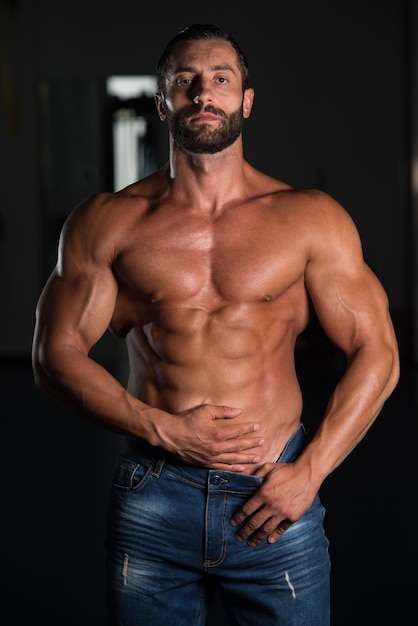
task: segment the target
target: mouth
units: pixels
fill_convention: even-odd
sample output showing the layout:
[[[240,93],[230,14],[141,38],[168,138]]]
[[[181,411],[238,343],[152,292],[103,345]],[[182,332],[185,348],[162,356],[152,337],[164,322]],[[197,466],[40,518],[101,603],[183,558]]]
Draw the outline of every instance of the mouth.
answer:
[[[202,123],[206,123],[216,121],[219,119],[218,116],[208,112],[203,111],[196,114],[190,117],[190,121],[193,122]]]

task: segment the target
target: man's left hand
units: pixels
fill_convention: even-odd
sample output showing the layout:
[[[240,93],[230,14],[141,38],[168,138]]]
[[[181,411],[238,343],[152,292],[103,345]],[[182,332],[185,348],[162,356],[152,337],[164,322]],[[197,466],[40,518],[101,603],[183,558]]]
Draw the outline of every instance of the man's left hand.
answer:
[[[312,494],[304,475],[297,471],[295,464],[291,463],[266,463],[256,471],[255,475],[264,479],[262,485],[257,491],[230,520],[231,526],[243,526],[237,531],[236,538],[238,542],[248,540],[249,547],[255,547],[265,540],[271,543],[276,542],[290,526],[302,516],[310,507],[314,499],[316,492]]]

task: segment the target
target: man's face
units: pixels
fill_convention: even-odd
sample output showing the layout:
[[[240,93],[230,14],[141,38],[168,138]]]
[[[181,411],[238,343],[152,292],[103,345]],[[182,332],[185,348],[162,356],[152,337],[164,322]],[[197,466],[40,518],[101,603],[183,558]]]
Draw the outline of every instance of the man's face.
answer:
[[[230,114],[225,113],[222,109],[216,108],[209,104],[200,106],[200,113],[205,114],[209,113],[218,117],[218,121],[217,125],[206,122],[202,119],[201,123],[189,123],[196,114],[196,105],[193,105],[176,113],[169,111],[167,113],[167,122],[169,130],[177,146],[193,153],[208,154],[212,154],[223,150],[232,144],[238,138],[242,131],[243,119],[242,107]]]
[[[229,43],[222,40],[212,40],[178,44],[171,55],[171,64],[166,80],[166,94],[157,104],[161,118],[166,120],[171,134],[176,145],[190,152],[212,154],[223,150],[235,142],[241,133],[244,118],[249,116],[252,103],[252,90],[242,91],[242,79],[235,51]]]

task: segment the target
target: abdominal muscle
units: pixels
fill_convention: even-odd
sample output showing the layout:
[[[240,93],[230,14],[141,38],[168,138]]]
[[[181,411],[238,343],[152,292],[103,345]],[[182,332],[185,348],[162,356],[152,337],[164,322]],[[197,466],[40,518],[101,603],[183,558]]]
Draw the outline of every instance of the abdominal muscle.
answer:
[[[291,321],[280,319],[272,306],[271,315],[254,307],[223,310],[210,314],[200,309],[192,309],[161,307],[153,322],[131,330],[127,337],[127,343],[130,365],[129,391],[148,405],[176,414],[207,404],[241,409],[240,415],[234,419],[234,423],[256,422],[260,425],[256,438],[263,437],[266,443],[255,450],[262,462],[273,462],[299,424],[302,407],[302,397],[294,366],[295,328]],[[252,472],[256,469],[252,465],[248,472]],[[262,307],[271,305],[258,304]]]

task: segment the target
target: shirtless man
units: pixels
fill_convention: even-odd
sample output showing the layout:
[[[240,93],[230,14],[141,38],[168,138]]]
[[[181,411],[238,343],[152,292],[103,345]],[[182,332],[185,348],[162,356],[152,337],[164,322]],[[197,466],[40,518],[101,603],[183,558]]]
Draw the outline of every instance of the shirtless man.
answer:
[[[399,372],[397,347],[384,289],[364,261],[357,231],[347,212],[329,196],[316,190],[299,191],[254,169],[243,157],[242,124],[252,111],[254,92],[248,85],[247,61],[235,41],[212,25],[193,25],[175,36],[162,55],[158,67],[159,91],[155,98],[159,118],[169,125],[170,161],[153,174],[117,193],[100,193],[82,202],[67,219],[60,238],[58,262],[39,299],[33,348],[33,364],[37,385],[80,413],[127,435],[116,468],[110,501],[107,542],[110,622],[127,625],[204,625],[210,589],[216,582],[234,625],[328,626],[329,622],[329,558],[318,491],[325,478],[345,459],[367,432],[397,383]],[[347,367],[328,404],[323,420],[313,438],[308,442],[301,422],[302,396],[295,371],[294,356],[296,338],[307,327],[310,300],[328,337],[346,355]],[[130,370],[127,390],[88,355],[108,327],[127,342]]]

